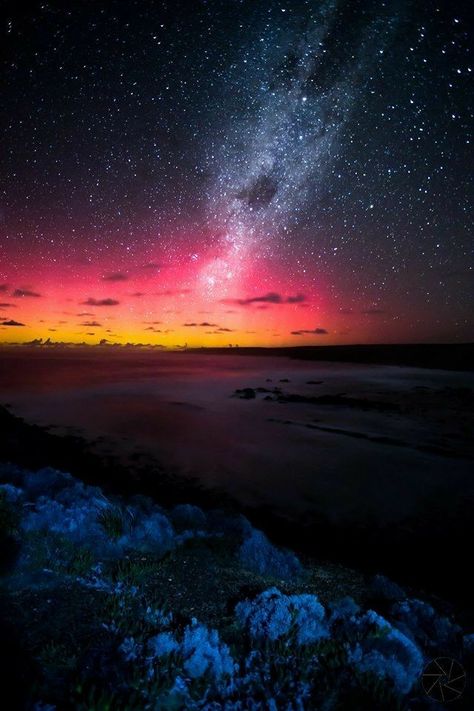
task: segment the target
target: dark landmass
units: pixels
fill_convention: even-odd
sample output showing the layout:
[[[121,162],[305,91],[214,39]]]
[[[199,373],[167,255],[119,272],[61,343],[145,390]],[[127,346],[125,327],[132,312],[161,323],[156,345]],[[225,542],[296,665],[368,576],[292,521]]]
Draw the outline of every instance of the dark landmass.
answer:
[[[281,514],[269,506],[246,507],[236,502],[224,492],[205,487],[196,480],[184,478],[168,471],[150,455],[137,451],[127,458],[112,454],[104,455],[101,442],[89,442],[76,435],[59,436],[42,427],[29,424],[0,406],[0,461],[11,462],[32,470],[49,466],[74,474],[89,484],[100,485],[107,494],[131,495],[136,494],[148,495],[163,506],[172,506],[185,501],[207,509],[217,507],[232,513],[242,512],[253,524],[264,530],[274,543],[291,548],[299,554],[317,561],[330,561],[356,568],[367,574],[383,573],[428,595],[435,594],[455,604],[463,621],[473,621],[474,580],[467,573],[468,560],[465,547],[474,537],[473,501],[468,498],[454,500],[449,521],[439,514],[439,502],[428,497],[423,510],[396,525],[388,525],[372,520],[356,523],[335,522],[327,515],[310,511],[297,519]]]
[[[21,552],[2,573],[0,591],[0,654],[7,658],[0,668],[0,683],[10,711],[57,709],[75,711],[166,709],[324,709],[328,711],[428,709],[420,680],[425,664],[440,656],[452,656],[470,675],[474,656],[473,636],[443,601],[426,599],[380,575],[367,577],[345,567],[298,558],[292,551],[276,547],[243,517],[183,504],[168,510],[144,496],[112,497],[74,477],[50,468],[33,471],[0,462],[0,541]],[[472,689],[468,688],[456,708],[472,708]]]
[[[322,345],[278,347],[191,347],[181,346],[174,348],[168,348],[151,344],[124,344],[115,343],[91,345],[84,343],[71,343],[53,342],[36,343],[28,342],[23,344],[19,343],[0,343],[0,353],[18,352],[23,354],[30,353],[60,353],[64,351],[75,353],[80,357],[82,352],[92,352],[112,354],[158,352],[162,354],[171,353],[176,354],[239,355],[246,356],[285,357],[299,360],[404,366],[446,370],[472,372],[474,368],[474,343],[443,344],[363,344],[326,346]]]
[[[249,347],[217,348],[187,348],[183,353],[205,353],[217,355],[225,355],[231,353],[235,355],[270,356],[279,356],[302,360],[359,363],[404,366],[461,371],[474,371],[474,344],[469,342],[464,344],[409,344],[329,346],[304,346],[273,348]]]
[[[0,681],[10,709],[57,708],[67,710],[169,708],[210,708],[229,700],[249,709],[257,695],[260,711],[274,695],[282,709],[312,690],[305,708],[352,709],[428,709],[420,682],[423,665],[440,656],[454,657],[470,672],[474,658],[472,597],[474,590],[465,550],[474,533],[471,501],[458,502],[449,523],[437,515],[435,500],[415,517],[391,528],[372,521],[347,526],[311,512],[295,521],[269,508],[241,507],[227,495],[168,471],[150,456],[137,450],[128,456],[105,452],[103,438],[89,442],[77,435],[57,435],[40,426],[29,424],[0,406],[0,621],[0,653],[9,659],[0,669]],[[457,704],[458,709],[473,708],[471,687]],[[243,388],[245,393],[265,395],[267,388]],[[364,399],[349,406],[365,409]],[[339,407],[340,396],[326,405]]]

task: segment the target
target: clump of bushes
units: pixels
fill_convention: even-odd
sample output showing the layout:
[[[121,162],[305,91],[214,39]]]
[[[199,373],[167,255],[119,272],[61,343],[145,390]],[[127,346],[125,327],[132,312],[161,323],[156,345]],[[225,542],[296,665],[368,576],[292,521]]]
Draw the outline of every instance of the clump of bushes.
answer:
[[[20,516],[18,508],[16,504],[19,494],[18,489],[10,484],[0,486],[0,572],[4,572],[13,565],[19,552],[19,538]]]
[[[252,528],[250,533],[241,546],[239,552],[240,561],[246,568],[261,575],[272,577],[282,580],[291,580],[302,574],[302,566],[298,559],[292,552],[279,549],[272,545],[263,532]]]
[[[438,649],[444,650],[444,654],[454,654],[459,647],[462,634],[461,628],[447,617],[438,614],[429,603],[416,599],[406,599],[392,606],[391,614],[397,627],[420,647],[426,655],[434,655]]]
[[[278,549],[243,517],[228,517],[221,512],[207,512],[190,505],[177,506],[169,513],[150,500],[136,497],[129,502],[106,499],[99,488],[86,486],[67,474],[48,469],[35,473],[0,465],[0,531],[16,536],[24,547],[15,572],[28,572],[30,581],[42,572],[48,575],[35,590],[35,605],[43,594],[53,615],[57,610],[49,605],[56,586],[68,592],[64,626],[69,628],[67,616],[80,618],[81,636],[71,645],[42,637],[31,651],[41,672],[36,684],[37,709],[72,708],[157,709],[204,709],[211,711],[268,711],[322,708],[328,711],[346,708],[394,710],[409,707],[420,695],[418,684],[424,663],[435,656],[448,653],[468,665],[474,658],[473,634],[462,636],[461,628],[424,601],[407,597],[403,589],[379,575],[369,590],[375,609],[364,609],[349,597],[323,605],[316,595],[304,591],[310,584],[295,554]],[[231,606],[227,597],[227,612],[218,623],[206,624],[173,608],[150,583],[172,559],[165,554],[191,558],[207,536],[227,547],[224,564],[246,581],[255,572],[255,593]],[[27,628],[34,626],[34,615],[26,605]],[[82,631],[82,610],[88,608],[87,630]],[[285,593],[275,586],[275,580],[285,581]],[[12,586],[29,577],[20,574]],[[179,547],[190,538],[195,539],[183,549]],[[188,587],[192,592],[195,580],[189,579]],[[290,587],[298,579],[302,587]],[[205,539],[207,555],[212,548]]]
[[[351,616],[348,626],[345,631],[346,636],[349,630],[349,642],[348,662],[356,668],[358,672],[373,675],[378,678],[390,681],[397,693],[401,695],[407,694],[419,679],[423,664],[423,656],[415,643],[376,612],[370,610],[359,616]]]
[[[272,588],[260,594],[254,601],[241,601],[236,608],[236,617],[240,624],[248,629],[253,638],[266,638],[273,641],[293,633],[299,644],[313,643],[329,636],[329,628],[324,608],[315,596],[306,594],[298,595],[284,595],[276,588]]]

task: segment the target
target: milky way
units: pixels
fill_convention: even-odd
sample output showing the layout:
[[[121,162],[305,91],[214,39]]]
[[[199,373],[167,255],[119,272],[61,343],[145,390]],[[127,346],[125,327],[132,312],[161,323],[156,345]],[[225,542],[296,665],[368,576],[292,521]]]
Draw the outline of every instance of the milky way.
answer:
[[[255,82],[248,100],[251,107],[251,116],[245,121],[237,115],[230,122],[219,160],[222,167],[217,179],[216,193],[211,196],[210,224],[222,223],[221,245],[224,256],[206,277],[212,290],[221,290],[227,279],[231,289],[237,272],[241,272],[249,251],[256,248],[261,255],[276,249],[275,240],[300,220],[308,201],[317,199],[337,151],[339,135],[357,101],[359,87],[374,58],[374,53],[367,51],[367,45],[377,46],[382,53],[398,16],[394,13],[386,15],[387,25],[370,17],[353,37],[348,37],[344,23],[350,19],[339,12],[342,4],[332,1],[304,13],[294,13],[289,21],[280,24],[265,22],[258,38],[253,37],[253,44],[241,52],[237,70],[243,77],[253,73],[261,78]]]
[[[474,336],[472,274],[472,17],[464,2],[417,3],[410,0],[341,0],[296,2],[215,0],[165,3],[110,0],[99,5],[38,2],[23,10],[7,2],[4,26],[3,105],[0,127],[5,147],[0,208],[0,340],[128,341],[161,344],[282,344],[430,340],[469,340]]]

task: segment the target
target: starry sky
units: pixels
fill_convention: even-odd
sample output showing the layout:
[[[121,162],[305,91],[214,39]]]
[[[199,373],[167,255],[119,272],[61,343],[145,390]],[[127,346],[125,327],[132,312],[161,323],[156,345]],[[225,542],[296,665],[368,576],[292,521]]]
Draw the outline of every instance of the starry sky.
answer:
[[[472,238],[473,12],[462,0],[290,0],[169,0],[88,0],[65,2],[2,3],[0,139],[0,342],[25,342],[37,339],[77,343],[139,343],[165,346],[288,345],[393,342],[449,342],[474,340],[473,242]]]

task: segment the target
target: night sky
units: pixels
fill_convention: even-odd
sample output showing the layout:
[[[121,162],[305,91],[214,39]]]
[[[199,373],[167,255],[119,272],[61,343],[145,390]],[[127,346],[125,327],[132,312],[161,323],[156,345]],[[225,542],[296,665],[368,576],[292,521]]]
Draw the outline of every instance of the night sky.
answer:
[[[295,345],[372,342],[474,341],[472,207],[473,44],[471,3],[457,0],[311,0],[307,2],[258,0],[128,1],[83,0],[75,2],[2,3],[0,258],[0,341],[125,342],[176,345]]]

